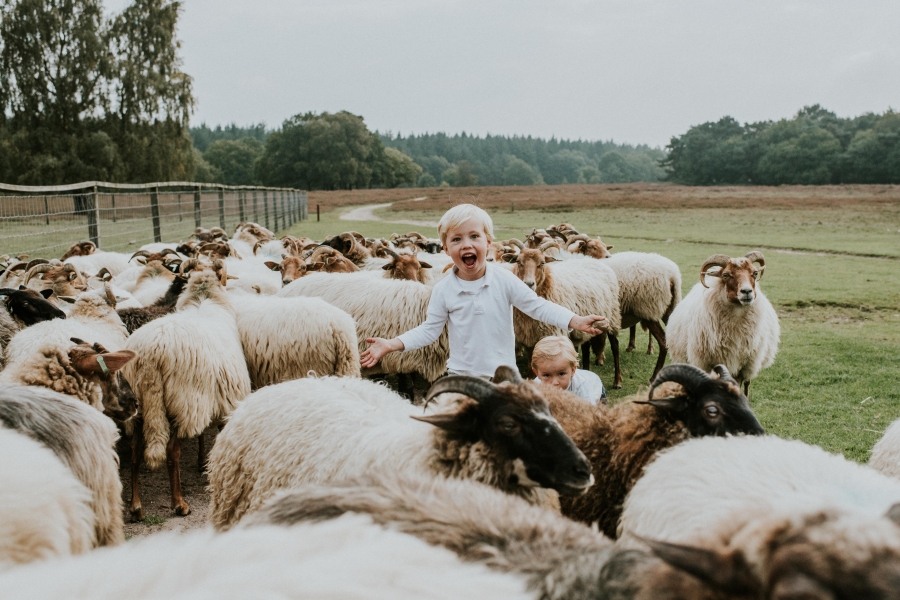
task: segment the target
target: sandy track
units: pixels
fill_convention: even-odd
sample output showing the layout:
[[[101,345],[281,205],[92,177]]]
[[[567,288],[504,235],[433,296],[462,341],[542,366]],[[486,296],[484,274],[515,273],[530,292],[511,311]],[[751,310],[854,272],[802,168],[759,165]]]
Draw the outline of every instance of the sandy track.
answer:
[[[390,207],[394,202],[389,203],[375,204],[361,206],[342,213],[339,218],[342,220],[363,222],[368,221],[375,221],[398,224],[406,224],[408,225],[437,228],[438,223],[434,221],[400,220],[387,220],[375,215],[375,211],[384,208]],[[414,198],[413,201],[421,201],[426,199],[426,197]]]

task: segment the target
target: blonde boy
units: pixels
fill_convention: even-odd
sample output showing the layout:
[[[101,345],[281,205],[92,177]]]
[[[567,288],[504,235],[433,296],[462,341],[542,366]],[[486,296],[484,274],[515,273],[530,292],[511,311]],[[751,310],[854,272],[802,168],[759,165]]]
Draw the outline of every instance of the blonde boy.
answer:
[[[536,376],[535,381],[550,385],[572,392],[595,405],[599,402],[605,402],[606,394],[602,381],[595,373],[577,368],[578,354],[569,338],[562,336],[549,336],[541,339],[535,346],[532,354],[531,365],[532,370]]]
[[[436,341],[447,324],[449,334],[450,354],[447,370],[452,374],[491,377],[499,365],[515,366],[515,339],[513,329],[513,307],[538,320],[567,329],[574,329],[598,336],[603,330],[592,327],[596,321],[599,328],[607,327],[607,318],[596,315],[578,316],[567,309],[541,298],[509,271],[486,261],[488,249],[493,237],[493,225],[490,216],[483,210],[471,204],[462,204],[448,210],[439,222],[438,229],[445,251],[454,262],[452,272],[434,286],[427,311],[426,322],[394,339],[366,338],[370,346],[361,355],[361,366],[372,367],[387,353],[395,351],[411,351]]]

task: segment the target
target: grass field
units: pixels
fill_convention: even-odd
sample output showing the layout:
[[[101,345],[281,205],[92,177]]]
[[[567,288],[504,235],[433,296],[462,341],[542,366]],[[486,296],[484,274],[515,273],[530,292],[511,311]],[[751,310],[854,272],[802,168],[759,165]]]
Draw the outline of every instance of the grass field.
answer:
[[[891,421],[900,417],[900,186],[846,186],[755,188],[694,188],[666,185],[637,184],[621,186],[562,186],[525,188],[408,189],[309,193],[310,221],[298,223],[290,232],[317,238],[352,229],[376,237],[414,229],[430,236],[437,235],[433,226],[393,224],[391,219],[435,223],[446,208],[461,202],[476,202],[492,213],[498,238],[520,237],[530,229],[564,221],[615,246],[614,251],[632,250],[659,253],[675,261],[682,269],[685,295],[696,282],[701,262],[712,253],[739,255],[758,248],[766,255],[767,267],[761,287],[778,309],[783,333],[778,358],[752,385],[751,403],[768,432],[814,443],[858,461],[867,460],[871,447]],[[624,388],[610,393],[613,399],[633,393],[646,384],[656,358],[645,354],[647,334],[638,334],[638,351],[623,354]],[[338,217],[350,205],[395,202],[394,206],[375,212],[382,222],[341,221]],[[595,369],[606,382],[612,380],[611,360]],[[314,222],[316,203],[323,207],[321,222]]]

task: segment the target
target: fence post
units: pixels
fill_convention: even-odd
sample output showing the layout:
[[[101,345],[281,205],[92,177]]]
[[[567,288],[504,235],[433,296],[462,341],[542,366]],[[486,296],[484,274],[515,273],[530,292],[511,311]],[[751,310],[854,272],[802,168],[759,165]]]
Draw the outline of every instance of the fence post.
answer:
[[[183,217],[181,201],[182,194],[178,192],[177,196],[178,214],[179,218],[179,222],[183,221]]]
[[[45,194],[43,197],[45,209],[45,224],[48,225],[50,224],[49,203],[48,198]]]
[[[263,190],[263,210],[264,214],[265,226],[267,229],[271,229],[270,226],[268,200],[267,190]],[[275,228],[277,231],[277,224]]]
[[[245,195],[243,190],[238,190],[238,202],[239,216],[240,222],[245,222],[245,209],[244,205]]]
[[[258,213],[257,192],[255,189],[252,193],[253,207],[253,214],[254,222],[259,223]]]
[[[277,231],[279,230],[278,223],[278,202],[277,191],[273,190],[273,196],[272,200],[273,212],[274,230]]]
[[[117,218],[116,199],[115,194],[111,194],[110,197],[111,201],[112,215],[112,221],[113,223],[117,222]]]
[[[320,206],[321,205],[317,204],[316,209],[317,218],[317,222],[320,221]]]
[[[226,228],[225,219],[224,196],[224,188],[220,186],[218,193],[218,198],[219,218],[220,226],[223,230]]]
[[[94,185],[91,194],[91,201],[87,208],[88,208],[88,236],[91,242],[93,242],[98,249],[100,248],[99,227],[99,202],[97,190],[97,186]]]
[[[308,220],[308,197],[307,192],[303,191],[305,192],[301,192],[302,211],[301,216],[301,220]]]
[[[201,193],[202,185],[198,185],[194,193],[194,215],[195,227],[201,227]]]
[[[282,223],[283,229],[287,229],[287,210],[286,203],[285,192],[282,188],[281,194],[282,214]]]
[[[154,240],[157,243],[161,242],[161,233],[160,218],[158,202],[158,186],[156,186],[151,193],[150,198]]]
[[[294,222],[301,220],[300,211],[299,193],[293,189],[292,194],[294,205]]]

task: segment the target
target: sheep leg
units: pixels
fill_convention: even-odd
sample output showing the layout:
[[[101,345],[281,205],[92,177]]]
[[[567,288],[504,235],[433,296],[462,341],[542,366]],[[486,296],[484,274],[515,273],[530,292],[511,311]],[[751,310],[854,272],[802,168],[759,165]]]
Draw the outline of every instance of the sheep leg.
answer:
[[[400,395],[405,397],[412,403],[414,399],[414,390],[411,375],[404,373],[397,373],[397,390]]]
[[[207,458],[207,455],[205,441],[205,432],[201,432],[200,436],[198,438],[198,467],[201,472],[204,470]]]
[[[654,352],[653,339],[652,333],[648,340],[648,345],[647,354],[651,356]]]
[[[622,385],[622,375],[620,363],[619,346],[618,340],[616,335],[610,332],[608,334],[609,342],[614,362],[614,380],[613,389],[621,389]]]
[[[139,521],[144,518],[144,514],[140,498],[140,467],[142,463],[144,449],[143,438],[143,424],[141,419],[135,419],[133,432],[131,442],[131,476],[132,496],[130,506],[130,512],[133,521]]]
[[[172,508],[177,516],[187,516],[190,512],[190,508],[183,498],[180,479],[181,438],[175,435],[171,436],[167,446],[167,464],[170,481],[170,487],[172,499]]]
[[[659,354],[651,379],[651,383],[655,378],[664,365],[667,354],[667,349],[665,332],[658,321],[648,321],[641,322],[648,328],[650,333],[651,345],[654,337],[659,345]]]
[[[606,333],[593,337],[590,341],[592,350],[593,350],[596,356],[596,364],[601,367],[605,362],[605,347],[607,334]]]
[[[743,383],[744,394],[748,399],[749,401],[750,394],[749,396],[750,381],[746,379]]]
[[[630,328],[629,342],[625,350],[626,352],[630,352],[636,349],[636,325],[632,325]]]
[[[590,362],[591,344],[589,339],[588,342],[583,343],[580,347],[581,353],[581,357],[582,369],[586,370],[590,370]]]

